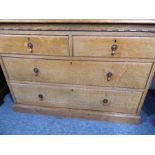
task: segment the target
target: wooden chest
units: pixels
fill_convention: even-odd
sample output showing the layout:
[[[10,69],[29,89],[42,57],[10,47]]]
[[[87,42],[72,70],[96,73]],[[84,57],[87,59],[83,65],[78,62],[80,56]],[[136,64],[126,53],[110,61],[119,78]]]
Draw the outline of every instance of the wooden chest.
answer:
[[[13,106],[16,111],[30,112],[65,116],[70,117],[77,117],[89,119],[116,121],[135,123],[139,122],[141,108],[155,70],[154,64],[155,60],[155,20],[0,20],[0,51],[1,65],[11,92],[14,102]]]

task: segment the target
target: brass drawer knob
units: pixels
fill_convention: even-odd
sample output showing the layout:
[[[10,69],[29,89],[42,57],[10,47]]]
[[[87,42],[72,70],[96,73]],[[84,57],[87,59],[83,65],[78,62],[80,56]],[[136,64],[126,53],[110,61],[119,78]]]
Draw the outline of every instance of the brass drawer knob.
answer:
[[[39,69],[38,68],[34,68],[33,70],[35,74],[35,76],[38,76],[39,72]]]
[[[107,106],[109,105],[109,100],[107,99],[103,99],[102,101],[102,105]]]
[[[28,42],[27,47],[28,47],[28,51],[32,53],[33,45],[31,42]]]
[[[112,77],[113,73],[112,75],[112,72],[108,72],[107,75],[107,81],[110,81]]]
[[[118,50],[118,45],[117,44],[113,44],[111,47],[112,52],[111,55],[115,55],[116,53],[117,48]]]
[[[39,94],[38,97],[40,101],[43,101],[43,95],[41,94]]]

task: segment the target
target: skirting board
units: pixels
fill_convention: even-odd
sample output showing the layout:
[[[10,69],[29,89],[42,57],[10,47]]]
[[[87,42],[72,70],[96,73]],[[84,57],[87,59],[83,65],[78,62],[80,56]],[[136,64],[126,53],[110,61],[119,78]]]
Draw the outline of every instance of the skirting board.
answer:
[[[66,117],[70,117],[86,119],[105,121],[109,121],[120,122],[132,123],[136,124],[140,122],[140,116],[136,115],[119,114],[113,113],[100,112],[96,111],[82,110],[78,110],[63,108],[56,108],[36,106],[20,104],[13,104],[13,107],[14,111],[21,112],[37,113],[42,114],[53,115]]]

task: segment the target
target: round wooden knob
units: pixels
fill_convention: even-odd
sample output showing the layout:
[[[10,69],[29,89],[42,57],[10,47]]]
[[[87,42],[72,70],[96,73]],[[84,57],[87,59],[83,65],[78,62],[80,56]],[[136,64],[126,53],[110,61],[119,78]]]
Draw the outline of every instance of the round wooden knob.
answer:
[[[27,47],[28,47],[28,51],[31,52],[32,52],[33,46],[34,45],[30,42],[28,42]]]
[[[35,76],[38,76],[39,72],[39,69],[38,68],[34,68],[33,70],[35,74]]]
[[[112,77],[113,73],[112,75],[112,72],[108,72],[107,75],[107,81],[110,81]]]
[[[43,95],[41,94],[39,94],[38,97],[41,102],[43,99]]]
[[[117,51],[118,45],[117,44],[113,44],[111,47],[112,52],[111,55],[115,55],[116,53],[116,49]]]
[[[103,103],[108,103],[108,99],[103,99]]]
[[[28,46],[29,48],[33,48],[33,44],[30,42],[28,42]]]
[[[109,100],[107,99],[103,99],[102,101],[102,105],[107,106],[109,105]]]

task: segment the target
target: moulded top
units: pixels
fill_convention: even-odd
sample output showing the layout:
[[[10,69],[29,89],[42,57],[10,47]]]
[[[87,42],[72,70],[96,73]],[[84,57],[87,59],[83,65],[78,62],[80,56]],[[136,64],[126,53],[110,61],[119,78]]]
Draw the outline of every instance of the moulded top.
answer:
[[[95,23],[93,24],[98,23],[103,23],[107,24],[109,23],[114,24],[118,24],[116,23],[121,24],[155,24],[155,19],[0,19],[0,23]]]

